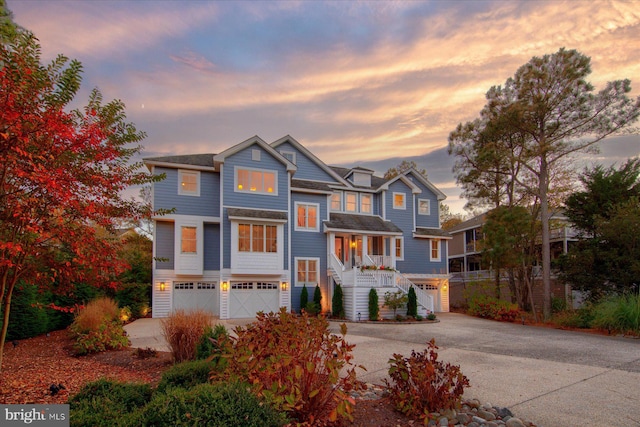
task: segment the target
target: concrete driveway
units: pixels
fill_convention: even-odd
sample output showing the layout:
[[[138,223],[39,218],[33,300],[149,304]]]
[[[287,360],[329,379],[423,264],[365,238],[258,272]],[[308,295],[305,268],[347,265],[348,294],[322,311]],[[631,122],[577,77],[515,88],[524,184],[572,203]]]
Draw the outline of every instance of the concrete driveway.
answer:
[[[387,377],[388,360],[395,352],[409,357],[411,350],[423,350],[427,341],[434,337],[439,348],[439,360],[459,365],[472,384],[465,393],[465,398],[477,398],[484,403],[510,408],[520,418],[528,419],[546,427],[607,426],[640,426],[640,340],[627,338],[603,336],[489,321],[454,313],[439,313],[440,323],[399,324],[348,323],[347,341],[356,345],[354,352],[355,363],[366,366],[367,372],[357,372],[361,380],[381,385]],[[125,326],[135,347],[151,347],[166,350],[157,319],[142,319]],[[229,330],[252,319],[224,321]],[[332,322],[332,330],[339,331],[339,323]]]

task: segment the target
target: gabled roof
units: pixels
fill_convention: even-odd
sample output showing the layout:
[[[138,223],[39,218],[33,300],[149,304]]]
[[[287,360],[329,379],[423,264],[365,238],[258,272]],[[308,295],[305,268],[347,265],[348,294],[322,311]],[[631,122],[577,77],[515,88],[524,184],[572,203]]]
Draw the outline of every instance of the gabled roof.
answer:
[[[451,234],[481,227],[484,224],[487,213],[484,213],[476,216],[470,219],[465,221],[450,228],[448,231]]]
[[[207,169],[214,170],[214,163],[213,161],[215,154],[211,153],[207,153],[203,154],[177,155],[170,156],[144,158],[143,161],[148,167],[151,166],[180,167],[188,169]]]
[[[354,184],[346,178],[355,170],[367,173],[365,172],[370,170],[365,168],[359,167],[351,168],[347,168],[335,166],[331,166],[329,167],[339,175],[348,183],[348,186],[356,188],[367,188],[371,189],[376,190],[387,181],[385,179],[374,175],[371,176],[371,187],[360,186]]]
[[[402,230],[390,221],[384,221],[380,216],[347,214],[341,213],[330,213],[330,221],[324,221],[324,227],[325,231],[337,231],[368,232],[385,233],[391,235],[402,235]]]
[[[427,178],[414,168],[411,168],[402,173],[406,176],[411,173],[424,185],[432,191],[436,195],[438,200],[442,200],[446,199],[446,195],[432,184]]]
[[[230,156],[239,152],[253,145],[258,145],[287,167],[287,172],[295,172],[298,168],[290,162],[279,153],[272,147],[259,137],[256,135],[214,156],[214,166],[218,169],[220,164],[223,164],[227,156]]]
[[[271,143],[271,147],[276,148],[287,141],[319,167],[339,182],[345,185],[349,185],[347,181],[343,179],[343,177],[337,174],[328,166],[291,136],[287,135]]]
[[[413,194],[419,194],[423,191],[404,174],[400,174],[395,177],[387,181],[381,186],[378,188],[381,190],[388,190],[391,184],[397,181],[401,181],[411,188]]]

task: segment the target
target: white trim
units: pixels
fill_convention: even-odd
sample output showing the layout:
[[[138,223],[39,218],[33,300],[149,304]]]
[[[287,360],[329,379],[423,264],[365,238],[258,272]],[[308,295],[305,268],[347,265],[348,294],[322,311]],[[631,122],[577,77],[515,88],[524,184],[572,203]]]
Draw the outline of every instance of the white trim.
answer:
[[[298,154],[294,151],[287,150],[283,150],[278,152],[289,161],[295,165],[296,163],[296,154]],[[289,155],[292,158],[290,159],[289,160]]]
[[[154,216],[151,218],[154,220],[164,222],[174,222],[182,220],[186,218],[189,219],[197,219],[205,223],[212,223],[214,224],[221,223],[220,217],[204,216],[187,215],[177,214],[166,214],[168,215]]]
[[[256,168],[240,166],[234,166],[234,192],[245,194],[253,194],[273,196],[278,196],[278,171],[269,169]],[[264,173],[270,173],[274,175],[274,185],[273,192],[263,191],[253,191],[242,189],[243,190],[238,189],[238,172],[242,170],[250,172],[259,172],[263,174],[263,184],[264,182]]]
[[[344,192],[345,191],[338,190],[334,190],[330,196],[329,199],[329,211],[332,212],[343,212]],[[340,209],[336,211],[333,207],[333,196],[335,195],[339,195],[340,203]]]
[[[406,193],[400,192],[393,192],[392,203],[392,205],[393,209],[400,210],[406,210],[406,200],[407,196]],[[398,195],[402,195],[402,206],[396,206],[396,196]]]
[[[344,208],[343,212],[350,213],[358,213],[358,208],[359,208],[358,204],[359,200],[359,196],[357,192],[350,191],[346,191],[344,195],[344,204],[343,208]],[[354,210],[349,210],[348,207],[348,199],[349,195],[354,195],[355,197],[355,203]]]
[[[310,232],[319,232],[320,214],[320,206],[318,203],[296,202],[294,204],[294,227],[295,231]],[[298,206],[305,206],[305,210],[307,213],[307,226],[302,226],[298,225]],[[308,225],[308,207],[315,207],[316,211],[315,225],[312,227]]]
[[[294,287],[303,287],[305,284],[308,288],[311,286],[320,285],[320,257],[294,257],[294,264],[293,268],[294,272],[293,280],[295,283]],[[316,261],[316,280],[312,281],[298,282],[298,261],[307,261],[306,266],[305,276],[308,275],[308,261]]]
[[[418,214],[421,215],[431,215],[431,203],[430,199],[418,198]],[[427,212],[425,213],[421,212],[421,204],[422,202],[426,202],[427,204]]]
[[[203,222],[201,218],[194,216],[183,216],[175,221],[174,232],[174,267],[176,275],[203,275],[204,231]],[[195,253],[182,253],[182,229],[185,227],[191,227],[196,229],[196,249]]]
[[[190,196],[199,197],[200,195],[201,182],[200,171],[178,169],[178,195]],[[183,183],[185,175],[191,175],[195,176],[195,183],[196,187],[195,191],[188,191],[183,189]]]

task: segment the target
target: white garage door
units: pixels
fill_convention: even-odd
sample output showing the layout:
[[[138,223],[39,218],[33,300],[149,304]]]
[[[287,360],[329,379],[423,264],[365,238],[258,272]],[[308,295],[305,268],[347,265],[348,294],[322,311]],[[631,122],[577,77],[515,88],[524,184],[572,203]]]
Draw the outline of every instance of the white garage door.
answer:
[[[229,309],[230,317],[235,318],[250,318],[255,317],[256,313],[262,311],[266,313],[279,311],[279,295],[278,290],[279,282],[231,282],[230,303]]]
[[[180,309],[187,311],[196,309],[200,309],[208,311],[215,315],[219,315],[219,295],[217,287],[217,282],[174,282],[173,291],[173,310]]]

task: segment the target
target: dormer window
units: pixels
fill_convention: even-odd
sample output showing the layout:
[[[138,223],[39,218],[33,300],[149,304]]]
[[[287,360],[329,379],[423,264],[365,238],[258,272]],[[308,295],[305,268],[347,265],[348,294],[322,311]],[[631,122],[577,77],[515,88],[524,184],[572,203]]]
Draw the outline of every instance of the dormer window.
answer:
[[[353,172],[352,180],[353,184],[359,186],[367,187],[371,187],[371,173],[356,171]]]

